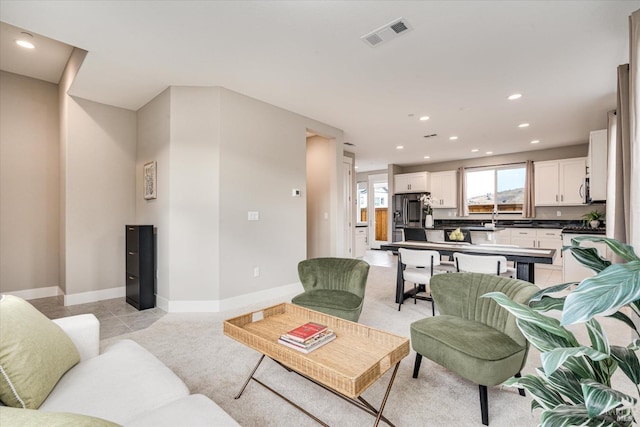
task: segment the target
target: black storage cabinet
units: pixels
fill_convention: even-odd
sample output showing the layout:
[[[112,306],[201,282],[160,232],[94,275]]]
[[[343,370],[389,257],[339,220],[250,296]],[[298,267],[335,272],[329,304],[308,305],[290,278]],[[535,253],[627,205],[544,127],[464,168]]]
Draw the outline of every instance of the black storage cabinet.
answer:
[[[126,239],[126,302],[130,304],[139,310],[149,309],[155,307],[155,251],[153,225],[125,225]]]

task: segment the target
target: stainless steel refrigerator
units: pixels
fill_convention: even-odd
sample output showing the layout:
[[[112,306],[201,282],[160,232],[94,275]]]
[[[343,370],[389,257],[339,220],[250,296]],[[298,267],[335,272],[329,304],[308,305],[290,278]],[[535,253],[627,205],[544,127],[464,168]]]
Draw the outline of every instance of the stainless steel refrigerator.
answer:
[[[420,198],[426,193],[414,193],[410,194],[398,194],[394,195],[394,203],[393,207],[394,211],[394,229],[398,230],[407,227],[424,227],[424,221],[423,204]]]

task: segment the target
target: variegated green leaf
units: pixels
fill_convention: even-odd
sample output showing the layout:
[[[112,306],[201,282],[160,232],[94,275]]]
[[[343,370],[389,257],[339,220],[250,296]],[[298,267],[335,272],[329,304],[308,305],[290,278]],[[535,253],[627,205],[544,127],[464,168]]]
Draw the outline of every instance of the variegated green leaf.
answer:
[[[578,426],[599,427],[619,427],[613,418],[605,416],[594,418],[589,417],[585,405],[562,405],[550,410],[543,412],[541,416],[541,427],[574,427]]]
[[[550,287],[544,288],[535,293],[530,299],[530,303],[535,302],[540,300],[544,297],[552,294],[564,291],[568,288],[574,285],[578,285],[578,282],[571,282],[567,283],[556,285]]]
[[[611,262],[600,256],[597,248],[576,246],[564,246],[562,251],[569,252],[575,259],[586,267],[598,273],[610,266]],[[570,256],[568,253],[564,256]]]
[[[556,391],[575,404],[579,404],[584,403],[584,399],[580,382],[580,378],[572,371],[563,367],[561,367],[546,378],[549,385]]]
[[[640,362],[635,352],[633,343],[629,347],[611,346],[611,356],[617,361],[620,368],[631,381],[636,385],[640,384]]]
[[[531,323],[523,319],[517,319],[516,323],[520,330],[528,341],[537,349],[542,352],[547,352],[559,347],[570,347],[577,343],[568,340],[563,337],[545,330],[533,323]]]
[[[583,280],[579,286],[567,296],[562,315],[562,326],[586,321],[597,315],[611,315],[624,306],[640,299],[640,261],[633,261],[625,264],[616,264],[612,265],[597,275]]]
[[[552,310],[556,310],[560,311],[563,310],[565,299],[567,297],[556,297],[545,296],[541,300],[535,301],[530,301],[529,306],[537,311],[542,312],[547,312]]]
[[[533,375],[526,375],[519,378],[512,377],[503,383],[505,386],[522,388],[526,389],[539,404],[543,409],[551,409],[566,403],[558,393],[548,386],[544,379]]]
[[[565,339],[572,345],[578,345],[576,338],[573,334],[561,326],[558,320],[541,314],[525,305],[514,302],[504,294],[500,292],[491,292],[482,296],[494,299],[498,304],[513,314],[516,318],[524,320],[535,325],[546,331]]]
[[[640,333],[633,322],[628,316],[623,313],[619,311],[609,316],[610,317],[614,318],[623,322],[639,335],[640,335]]]
[[[592,348],[584,346],[578,346],[580,347],[562,348],[558,348],[548,352],[541,353],[541,360],[544,371],[547,375],[551,375],[554,371],[560,367],[565,361],[571,357],[575,357],[586,356],[593,360],[602,360],[608,357],[608,355],[600,352]]]
[[[619,256],[623,259],[628,262],[633,261],[640,261],[640,258],[636,254],[633,247],[614,239],[604,237],[586,236],[580,236],[578,237],[572,238],[572,245],[579,245],[583,241],[603,242],[611,249],[613,253]]]
[[[586,324],[588,332],[593,348],[598,351],[605,354],[609,355],[609,345],[608,340],[599,322],[594,319],[590,319]]]
[[[583,393],[585,397],[585,404],[589,417],[595,417],[603,414],[621,406],[629,407],[635,405],[637,400],[633,397],[619,391],[613,389],[593,380],[583,380],[582,385]]]

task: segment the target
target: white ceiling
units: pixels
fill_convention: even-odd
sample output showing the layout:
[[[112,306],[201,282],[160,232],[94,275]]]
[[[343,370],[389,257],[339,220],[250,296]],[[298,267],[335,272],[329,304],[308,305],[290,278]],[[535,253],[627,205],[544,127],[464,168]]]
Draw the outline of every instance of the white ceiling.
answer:
[[[589,131],[606,127],[606,112],[615,108],[616,66],[628,62],[628,16],[640,6],[638,1],[154,1],[0,1],[0,21],[89,51],[71,91],[73,95],[135,111],[170,85],[221,86],[343,129],[360,171],[383,169],[390,163],[405,165],[486,156],[486,151],[502,154],[587,142]],[[373,49],[360,37],[402,16],[413,29]],[[8,63],[6,35],[3,31],[0,55],[3,69]],[[521,100],[507,101],[507,96],[515,92],[523,93]],[[418,121],[420,115],[429,115],[430,121]],[[531,123],[528,128],[517,128],[523,122]]]

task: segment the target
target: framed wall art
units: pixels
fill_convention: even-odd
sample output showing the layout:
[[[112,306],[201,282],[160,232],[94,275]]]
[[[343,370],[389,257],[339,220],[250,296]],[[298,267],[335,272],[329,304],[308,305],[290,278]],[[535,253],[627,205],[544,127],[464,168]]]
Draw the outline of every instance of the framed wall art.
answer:
[[[152,161],[144,164],[143,171],[143,181],[144,189],[143,187],[144,199],[157,199],[157,188],[156,184],[157,180],[157,168],[156,161]]]

